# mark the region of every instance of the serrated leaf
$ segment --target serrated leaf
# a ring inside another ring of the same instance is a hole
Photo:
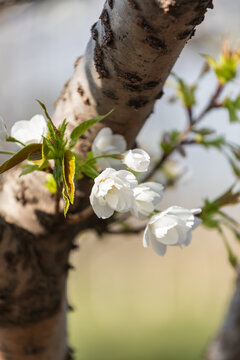
[[[9,159],[0,166],[0,174],[14,167],[19,164],[23,161],[27,159],[31,154],[37,151],[41,150],[42,144],[37,144],[33,143],[35,144],[30,144],[26,146],[19,151]]]
[[[114,111],[112,110],[105,115],[99,116],[83,122],[79,125],[72,131],[70,135],[71,141],[69,146],[70,148],[74,147],[77,141],[81,135],[98,122],[102,120],[108,116]]]
[[[68,211],[70,203],[69,200],[68,196],[67,196],[65,188],[63,186],[62,194],[64,201],[64,214],[65,218]]]
[[[46,187],[52,194],[56,194],[57,192],[57,184],[55,180],[53,175],[51,174],[47,174],[46,179],[46,183],[45,185]]]
[[[74,201],[74,195],[75,187],[74,183],[75,169],[75,157],[73,153],[69,150],[66,150],[64,154],[62,165],[63,175],[64,183],[66,190],[66,192],[68,196],[71,203],[72,205]]]

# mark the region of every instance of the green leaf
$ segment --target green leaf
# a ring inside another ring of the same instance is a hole
[[[99,174],[99,173],[94,165],[92,165],[85,163],[87,164],[84,164],[81,168],[82,173],[83,173],[89,177],[93,179],[95,179]]]
[[[230,98],[226,98],[223,102],[222,106],[227,109],[229,114],[229,118],[230,122],[235,122],[239,121],[239,118],[237,112],[238,111],[240,110],[240,95],[238,95],[235,100],[231,100]]]
[[[102,120],[108,116],[114,111],[112,110],[105,115],[99,116],[83,122],[74,129],[70,135],[71,141],[69,146],[70,148],[74,147],[77,141],[81,135],[98,122]]]
[[[45,115],[50,122],[51,124],[52,122],[52,120],[47,111],[45,104],[40,101],[41,100],[36,99],[37,101],[40,105],[44,111]]]
[[[42,144],[37,144],[33,143],[35,144],[29,144],[19,151],[9,159],[0,166],[0,174],[14,167],[19,164],[23,161],[27,159],[31,154],[41,150]]]
[[[63,139],[64,137],[68,123],[67,122],[65,118],[62,123],[59,127],[58,130],[60,134],[60,135]]]
[[[210,135],[216,132],[215,131],[214,129],[206,128],[202,128],[198,129],[194,129],[190,130],[194,133],[195,133],[199,134],[203,136],[208,135]]]
[[[46,187],[52,194],[56,194],[57,192],[57,184],[55,180],[53,175],[51,174],[47,174],[46,179],[46,183],[45,185]]]
[[[37,99],[37,101],[40,105],[44,111],[46,118],[47,116],[48,122],[47,121],[48,128],[50,133],[52,133],[52,130],[54,134],[59,135],[59,131],[58,130],[55,126],[50,116],[47,111],[45,104],[41,102],[41,101]],[[54,138],[53,134],[51,134],[51,137]]]
[[[229,161],[233,171],[235,175],[239,178],[240,178],[240,167],[238,167],[236,163],[230,158],[229,157]]]
[[[59,159],[56,159],[55,161],[55,165],[53,171],[53,175],[58,185],[60,185],[62,180],[62,165]]]
[[[238,261],[236,256],[233,252],[229,244],[221,227],[220,226],[218,230],[221,235],[225,246],[227,251],[228,257],[228,259],[230,263],[233,267],[235,269],[236,269],[238,265]]]
[[[22,166],[24,170],[21,172],[20,177],[27,174],[31,173],[38,170],[39,169],[38,165],[31,165],[27,164],[27,165]]]
[[[16,153],[5,151],[0,151],[0,154],[7,155],[13,155]]]
[[[227,82],[232,80],[236,77],[237,73],[237,67],[239,60],[239,54],[237,51],[233,51],[229,49],[225,49],[220,56],[218,61],[217,61],[210,56],[208,55],[203,55],[207,61],[209,65],[214,71],[218,79],[221,84],[225,84]]]
[[[169,154],[173,149],[174,148],[179,144],[179,140],[180,132],[176,130],[174,130],[170,132],[166,132],[163,136],[163,138],[160,145],[165,154]]]
[[[69,206],[70,204],[69,199],[66,193],[65,187],[63,187],[62,194],[64,201],[64,215],[66,218],[67,211],[68,213]]]
[[[81,159],[79,155],[73,152],[73,153],[75,157],[75,177],[74,175],[75,180],[80,179],[84,176],[83,175],[81,169],[81,168],[85,162]]]
[[[62,165],[64,183],[66,191],[66,193],[71,203],[72,205],[74,201],[74,195],[75,187],[74,183],[75,169],[75,157],[73,153],[69,150],[66,150],[64,154]]]
[[[177,85],[177,94],[180,99],[182,99],[183,104],[187,107],[191,107],[196,104],[195,92],[197,87],[194,83],[194,85],[189,85],[184,82],[185,81],[173,73],[172,75],[173,75],[177,82],[176,87]]]
[[[204,137],[200,137],[202,138],[197,139],[197,142],[207,148],[211,147],[215,147],[220,150],[222,147],[222,146],[226,144],[226,141],[224,136],[220,136],[209,140]]]

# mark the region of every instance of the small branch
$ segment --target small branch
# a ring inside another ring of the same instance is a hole
[[[219,97],[222,92],[224,88],[223,84],[220,83],[219,82],[215,92],[211,98],[207,106],[206,107],[200,114],[197,118],[193,120],[193,124],[195,124],[199,123],[206,114],[215,108],[216,108],[219,106],[216,102],[217,98]]]
[[[87,219],[94,214],[92,207],[93,206],[89,206],[79,213],[69,215],[67,219],[67,223],[72,225],[76,224],[80,224],[84,222]]]
[[[55,213],[57,217],[60,215],[60,202],[62,190],[61,186],[57,185],[56,201],[55,206]]]
[[[186,109],[187,112],[189,125],[192,126],[194,123],[192,111],[192,107],[191,106],[187,106]]]

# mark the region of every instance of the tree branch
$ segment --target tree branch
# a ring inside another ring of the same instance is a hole
[[[236,283],[236,288],[228,310],[223,324],[215,340],[212,342],[207,351],[204,358],[206,360],[236,360],[240,359],[240,269],[238,269],[238,277]]]

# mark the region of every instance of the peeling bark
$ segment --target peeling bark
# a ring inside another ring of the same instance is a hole
[[[88,197],[91,185],[85,179],[76,185],[77,190],[75,204],[70,210],[74,221],[64,220],[63,216],[55,217],[55,202],[44,186],[45,179],[44,174],[31,174],[19,179],[19,171],[14,170],[7,173],[0,184],[0,271],[2,275],[0,281],[0,359],[22,359],[26,357],[36,360],[49,359],[59,360],[70,359],[72,355],[67,347],[65,319],[66,315],[65,296],[66,275],[69,268],[68,257],[70,250],[74,248],[73,239],[79,231],[91,227],[101,232],[102,223],[86,208],[89,202]],[[109,126],[116,132],[124,135],[131,146],[144,122],[153,110],[154,102],[163,95],[162,87],[171,69],[185,44],[192,34],[196,25],[201,22],[208,7],[212,7],[212,0],[107,0],[98,22],[93,25],[89,42],[84,56],[77,59],[73,76],[66,84],[56,104],[56,109],[53,116],[55,122],[59,123],[66,117],[71,128],[80,122],[95,116],[106,113],[114,107],[115,111],[102,123],[89,130],[78,143],[78,149],[84,156],[101,126]]]

